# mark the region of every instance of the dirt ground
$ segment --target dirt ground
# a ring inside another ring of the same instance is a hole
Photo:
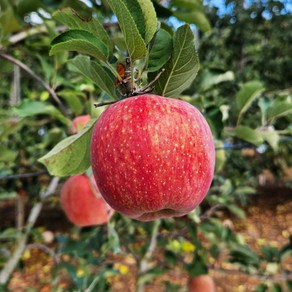
[[[247,243],[257,250],[262,245],[269,243],[271,246],[280,247],[288,243],[289,239],[292,235],[292,190],[286,187],[266,186],[259,189],[252,201],[252,205],[246,208],[246,220],[240,220],[233,217],[226,217],[227,222],[236,232],[240,232],[244,237]],[[51,291],[50,287],[51,271],[54,260],[46,250],[32,248],[23,255],[25,265],[21,271],[15,271],[9,285],[9,291],[23,292],[28,291],[26,287],[35,287],[35,290],[28,290],[46,292]],[[237,272],[233,273],[222,271],[231,267],[226,264],[222,266],[222,270],[210,270],[210,275],[214,278],[216,286],[217,292],[238,292],[253,291],[259,282],[257,277],[246,276]],[[61,210],[48,208],[41,215],[36,226],[43,226],[54,233],[56,229],[66,231],[73,226],[64,219],[64,215]],[[117,257],[115,260],[128,266],[130,273],[115,279],[112,283],[112,291],[117,292],[135,292],[135,284],[133,278],[137,270],[135,261],[128,258]],[[163,284],[163,280],[171,280],[171,283],[186,287],[188,276],[178,268],[170,274],[164,275],[154,280],[150,285],[146,286],[146,292],[159,292],[166,291]],[[8,204],[0,206],[1,219],[0,228],[3,229],[15,225],[15,208],[14,204]],[[292,259],[288,260],[284,265],[292,271]],[[56,224],[50,224],[50,222],[62,222],[62,226],[56,226]],[[61,286],[66,287],[68,283],[65,278]],[[180,291],[187,291],[183,287]],[[48,217],[52,219],[47,220]]]

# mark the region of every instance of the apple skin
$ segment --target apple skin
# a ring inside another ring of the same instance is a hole
[[[91,118],[90,115],[80,115],[82,116],[77,116],[77,117],[73,119],[72,124],[69,130],[69,133],[72,134],[76,134],[83,128],[84,128],[87,123],[88,122],[89,122]]]
[[[165,217],[173,217],[182,216],[190,212],[200,204],[208,192],[213,177],[215,161],[215,154],[214,143],[211,131],[204,117],[195,107],[184,101],[148,94],[127,98],[112,105],[104,111],[97,121],[93,131],[91,143],[91,163],[94,177],[102,195],[111,207],[120,213],[134,219],[141,221],[150,221]]]
[[[215,292],[216,290],[215,284],[212,278],[208,275],[199,275],[201,276],[194,277],[189,279],[188,286],[188,292]]]
[[[77,175],[69,178],[63,185],[61,191],[61,205],[65,213],[70,221],[76,225],[81,226],[87,226],[103,224],[107,222],[111,218],[113,211],[109,205],[105,202],[100,193],[94,181],[94,179],[90,180],[86,175]]]

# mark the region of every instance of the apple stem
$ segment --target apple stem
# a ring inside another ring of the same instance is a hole
[[[94,105],[95,108],[102,107],[100,106],[110,105],[115,103],[119,101],[117,99],[116,101],[106,102],[95,104]]]

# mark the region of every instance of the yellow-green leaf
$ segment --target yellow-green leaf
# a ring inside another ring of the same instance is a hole
[[[92,120],[77,134],[69,137],[63,140],[54,147],[51,151],[38,160],[46,166],[50,174],[56,176],[69,176],[82,173],[88,169],[90,165],[90,142],[94,125],[96,120]]]

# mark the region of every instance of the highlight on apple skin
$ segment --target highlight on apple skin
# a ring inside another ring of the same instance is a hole
[[[94,177],[102,195],[111,207],[120,213],[131,218],[142,221],[150,221],[160,218],[182,216],[188,213],[198,206],[206,196],[213,178],[215,159],[214,143],[211,131],[204,117],[195,107],[184,101],[150,94],[146,94],[124,99],[112,105],[104,111],[97,121],[93,131],[91,143],[91,163]]]
[[[85,175],[77,175],[69,178],[63,185],[61,191],[61,205],[66,215],[71,222],[76,225],[81,226],[89,226],[103,224],[107,222],[110,219],[114,212],[110,206],[105,202],[100,193],[95,183],[93,178],[91,179]]]

